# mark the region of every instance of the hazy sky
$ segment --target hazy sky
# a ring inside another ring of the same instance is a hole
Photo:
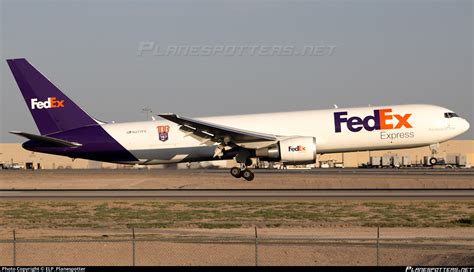
[[[97,119],[120,122],[146,119],[141,108],[149,107],[155,112],[173,112],[191,117],[233,114],[332,108],[335,103],[340,107],[355,106],[418,103],[436,104],[452,109],[471,123],[471,130],[460,138],[474,138],[473,85],[473,1],[238,1],[64,1],[1,1],[1,71],[1,142],[20,142],[24,140],[7,133],[10,129],[37,133],[36,128],[5,61],[9,58],[25,57],[81,107]],[[262,46],[290,46],[297,49],[313,45],[327,45],[335,48],[331,55],[313,56],[261,56],[246,54],[239,56],[155,56],[150,53],[139,56],[137,52],[140,42],[153,42],[161,47],[190,45],[231,46],[253,45]]]

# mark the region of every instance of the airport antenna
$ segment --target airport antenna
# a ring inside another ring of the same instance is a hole
[[[144,108],[142,108],[141,112],[144,113],[146,113],[146,120],[149,120],[149,114],[153,112],[152,111],[150,108],[146,107]]]

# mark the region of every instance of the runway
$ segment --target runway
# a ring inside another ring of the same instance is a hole
[[[31,199],[53,200],[70,199],[142,199],[197,200],[229,200],[233,201],[240,200],[316,200],[339,199],[374,200],[407,199],[438,200],[470,200],[474,199],[474,190],[470,189],[392,189],[388,190],[378,189],[268,189],[159,189],[103,189],[99,190],[93,189],[81,189],[69,190],[51,189],[49,190],[0,190],[0,198],[6,200]]]

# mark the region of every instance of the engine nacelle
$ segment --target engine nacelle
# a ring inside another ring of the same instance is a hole
[[[316,162],[316,141],[315,137],[293,137],[280,141],[277,143],[264,148],[256,149],[256,156],[262,160],[271,161],[279,161],[283,162],[287,164],[311,164]]]

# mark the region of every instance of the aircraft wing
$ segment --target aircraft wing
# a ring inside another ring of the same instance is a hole
[[[180,129],[201,138],[217,143],[229,144],[230,143],[245,146],[246,143],[267,142],[273,142],[277,141],[277,137],[274,135],[260,133],[233,128],[194,119],[179,116],[171,113],[159,114],[159,116],[181,126]]]
[[[16,131],[10,131],[11,134],[14,134],[35,141],[44,143],[48,145],[48,146],[69,147],[77,147],[81,146],[81,144],[73,142],[66,141],[61,139],[51,137],[32,134],[24,132]]]

